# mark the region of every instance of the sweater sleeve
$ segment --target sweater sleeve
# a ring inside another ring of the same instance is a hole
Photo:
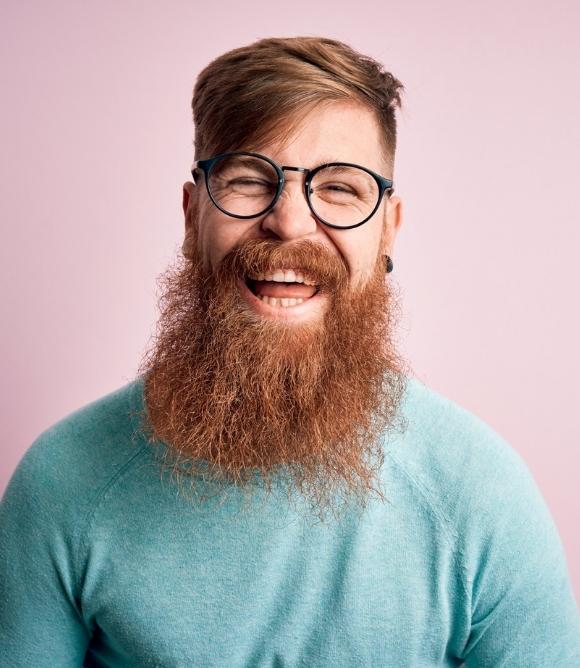
[[[41,442],[36,442],[18,465],[0,504],[0,665],[17,667],[57,666],[64,668],[81,666],[89,639],[89,632],[83,623],[76,594],[75,560],[76,546],[71,518],[78,514],[79,500],[62,491],[71,487],[67,483],[67,470],[48,456]]]
[[[472,502],[469,512],[472,530],[465,528],[463,547],[468,595],[471,599],[471,629],[463,657],[467,667],[545,668],[549,666],[580,667],[580,624],[563,548],[554,522],[537,486],[524,462],[506,443],[504,448],[500,439],[497,450],[490,452],[476,488],[471,490]]]

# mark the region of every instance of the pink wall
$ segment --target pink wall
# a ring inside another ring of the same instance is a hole
[[[1,489],[33,437],[66,413],[131,379],[156,319],[155,279],[179,248],[182,230],[180,191],[192,158],[189,98],[196,73],[215,55],[260,37],[276,35],[323,34],[342,39],[382,60],[407,85],[406,108],[401,119],[396,186],[405,203],[406,219],[395,250],[395,276],[404,289],[406,312],[400,340],[420,379],[479,415],[511,442],[527,461],[552,511],[564,542],[576,588],[580,594],[580,539],[578,525],[580,319],[578,314],[580,110],[578,29],[580,5],[573,0],[469,3],[459,2],[336,3],[295,0],[290,3],[247,1],[224,24],[223,3],[175,2],[28,2],[4,0],[0,8],[2,91],[2,216],[3,328]]]

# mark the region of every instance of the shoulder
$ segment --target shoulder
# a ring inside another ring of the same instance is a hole
[[[541,522],[549,522],[550,518],[538,488],[524,460],[508,442],[485,421],[459,404],[430,388],[415,378],[410,377],[402,407],[405,428],[400,438],[387,441],[386,454],[414,486],[421,490],[422,496],[455,536],[463,534],[468,524],[476,520],[482,531],[487,521],[496,524],[504,517],[508,521],[521,508],[528,507],[541,516]]]
[[[463,591],[462,603],[470,613],[470,629],[463,641],[462,657],[468,665],[572,665],[579,653],[579,621],[564,550],[554,521],[534,479],[522,458],[505,439],[479,417],[413,378],[408,384],[401,411],[405,428],[400,438],[389,439],[386,444],[386,455],[407,486],[412,489],[420,507],[408,509],[411,514],[427,510],[436,523],[437,538],[445,536],[452,549]]]
[[[79,510],[93,501],[101,489],[138,455],[144,449],[144,441],[139,429],[139,414],[142,404],[142,382],[138,379],[76,410],[41,433],[30,446],[19,463],[10,481],[5,496],[5,504],[17,500],[31,503],[34,499],[48,503],[56,510],[60,507],[64,510],[71,498],[75,499],[74,507]]]
[[[504,467],[521,472],[527,468],[521,457],[507,441],[484,420],[454,401],[444,396],[415,378],[409,378],[401,410],[405,426],[403,436],[392,450],[392,454],[411,471],[423,478],[429,479],[434,486],[440,483],[453,486],[468,477],[500,471]]]

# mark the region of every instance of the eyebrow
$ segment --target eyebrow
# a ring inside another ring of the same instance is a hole
[[[350,162],[338,157],[331,155],[327,155],[329,156],[324,156],[320,159],[316,161],[316,163],[312,165],[309,169],[314,169],[321,165],[325,164],[334,163],[343,163]],[[302,167],[303,165],[299,165]]]
[[[330,156],[324,156],[318,161],[316,166],[323,164],[339,162],[343,163],[349,161],[347,161],[340,157],[337,157],[333,155],[328,155]]]
[[[316,161],[316,162],[311,169],[313,169],[319,166],[324,164],[335,163],[341,163],[348,162],[343,158],[339,157],[335,155],[326,155]]]
[[[266,166],[261,160],[247,156],[245,162],[255,168],[259,171],[265,176],[272,176],[273,169],[270,165]]]
[[[332,163],[338,163],[361,164],[356,162],[347,160],[335,154],[325,154],[313,164],[308,169],[312,170],[322,165]],[[265,153],[258,149],[254,148],[255,149],[246,149],[250,152],[258,153],[259,155],[263,155],[273,160],[282,166],[296,166],[305,167],[305,165],[283,165],[282,161],[275,160],[272,156],[267,153]]]

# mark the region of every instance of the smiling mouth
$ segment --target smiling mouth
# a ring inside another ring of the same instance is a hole
[[[255,297],[272,307],[290,308],[302,304],[318,294],[320,288],[312,277],[302,271],[294,269],[281,269],[268,273],[263,273],[247,276],[245,280],[246,285]]]

